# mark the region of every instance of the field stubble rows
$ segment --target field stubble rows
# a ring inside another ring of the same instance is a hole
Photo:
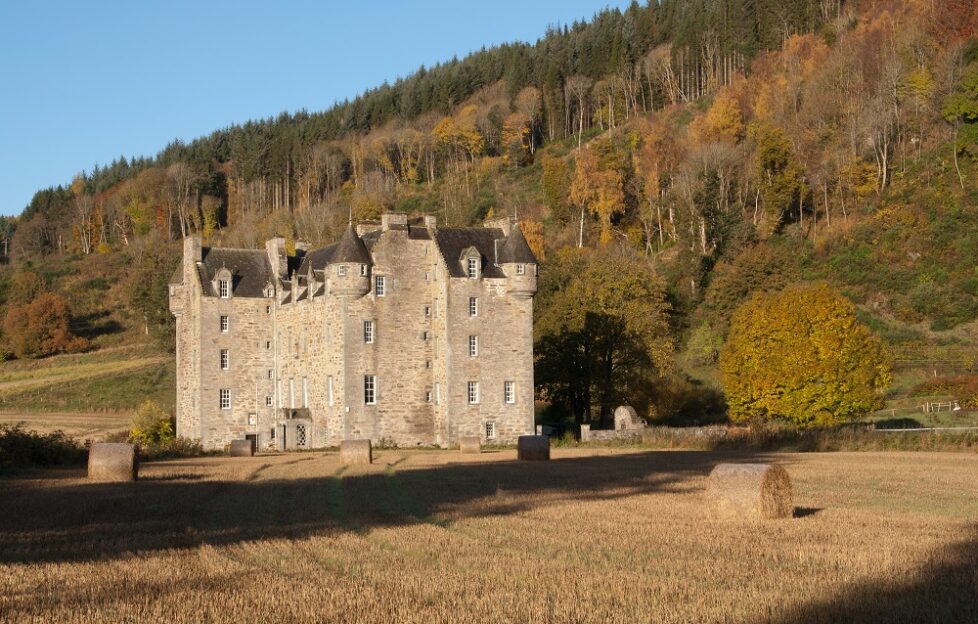
[[[0,481],[6,511],[0,519],[0,621],[101,621],[560,622],[975,621],[978,614],[978,456],[971,454],[873,453],[754,456],[698,452],[656,452],[609,449],[557,449],[551,463],[516,463],[510,450],[463,458],[456,453],[380,451],[374,466],[343,468],[334,454],[299,454],[238,459],[206,458],[148,464],[137,484],[88,485],[77,470],[39,473],[36,478]],[[780,460],[794,479],[799,518],[748,525],[722,521],[709,514],[702,492],[706,475],[716,462],[730,460]]]

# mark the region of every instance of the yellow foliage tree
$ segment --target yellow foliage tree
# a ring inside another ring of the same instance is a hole
[[[700,142],[725,142],[734,144],[743,139],[745,132],[744,116],[739,104],[729,89],[722,89],[717,95],[711,107],[704,115],[697,117],[691,125],[692,131]]]
[[[824,283],[794,285],[779,293],[758,293],[733,314],[729,335],[720,355],[720,367],[731,419],[735,421],[764,420],[784,420],[803,427],[833,425],[860,417],[882,405],[883,392],[891,379],[886,349],[869,328],[857,320],[853,304]]]
[[[520,221],[520,228],[530,248],[537,260],[541,262],[546,259],[545,244],[545,240],[542,223],[534,219],[527,218]]]
[[[570,200],[582,210],[582,223],[585,208],[599,218],[601,226],[600,243],[605,244],[613,239],[612,218],[624,210],[624,193],[621,173],[614,169],[602,167],[594,150],[586,149],[579,153],[570,190]]]

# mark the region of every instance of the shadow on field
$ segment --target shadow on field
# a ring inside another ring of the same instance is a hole
[[[258,539],[293,538],[343,531],[366,531],[376,527],[425,522],[446,526],[458,519],[507,515],[566,500],[605,500],[663,491],[699,492],[697,478],[706,475],[724,455],[694,452],[647,452],[636,454],[556,459],[549,462],[515,462],[464,463],[417,467],[364,474],[328,474],[337,469],[335,462],[322,466],[323,476],[300,476],[316,473],[323,456],[308,456],[296,462],[255,465],[255,473],[241,481],[193,480],[206,463],[179,466],[188,473],[119,484],[59,483],[41,488],[0,481],[0,500],[4,501],[0,522],[0,563],[82,560],[123,557],[135,552],[229,544]],[[268,478],[268,470],[298,471],[295,478]],[[730,454],[728,460],[758,461],[758,455]]]
[[[904,623],[978,623],[978,526],[973,526],[968,532],[967,538],[957,543],[947,545],[930,553],[926,566],[915,577],[884,584],[870,582],[854,585],[843,593],[798,608],[770,621],[800,624],[814,624],[844,622],[851,624]]]

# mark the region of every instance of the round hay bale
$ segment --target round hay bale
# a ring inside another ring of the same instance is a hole
[[[462,454],[481,453],[481,440],[479,436],[463,436],[459,438],[460,451]]]
[[[99,482],[127,482],[134,481],[138,478],[139,458],[139,450],[137,445],[125,443],[93,443],[90,448],[88,462],[88,480]]]
[[[726,463],[717,465],[708,477],[706,492],[707,497],[721,517],[745,519],[771,519],[792,517],[794,508],[791,480],[784,467],[774,464],[736,464]]]
[[[617,407],[614,411],[614,421],[616,430],[625,430],[641,428],[644,424],[638,416],[636,410],[631,406],[624,405]]]
[[[229,452],[231,457],[249,457],[254,456],[255,450],[253,441],[248,439],[242,440],[232,440],[230,446]]]
[[[529,461],[546,461],[550,460],[550,450],[549,437],[542,435],[526,435],[519,436],[517,449],[518,455],[518,460]]]
[[[344,465],[359,464],[372,464],[372,449],[370,439],[358,439],[356,440],[345,440],[341,442],[340,449],[340,457],[341,461]]]

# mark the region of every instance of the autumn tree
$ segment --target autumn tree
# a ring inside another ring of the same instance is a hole
[[[6,303],[13,305],[21,305],[30,303],[48,288],[43,278],[37,273],[29,269],[24,269],[17,272],[11,280],[6,292]]]
[[[571,249],[561,250],[543,273],[535,326],[536,377],[546,398],[568,410],[578,423],[593,421],[592,409],[596,404],[600,410],[599,423],[605,427],[615,406],[628,401],[657,375],[671,368],[672,341],[668,321],[668,306],[664,287],[645,261],[630,253],[608,248],[597,253]]]
[[[884,391],[890,380],[888,358],[884,346],[868,327],[857,320],[854,305],[825,283],[793,285],[779,293],[758,293],[734,312],[727,341],[720,354],[720,368],[731,419],[740,422],[755,420],[782,420],[804,427],[833,425],[860,417],[882,405]]]
[[[152,239],[134,252],[133,266],[128,277],[128,306],[142,317],[143,332],[157,340],[160,344],[171,351],[174,347],[175,320],[169,310],[167,283],[179,261],[179,256],[171,253],[162,241]]]
[[[589,212],[598,218],[600,223],[600,242],[605,245],[613,239],[612,223],[614,218],[624,211],[624,181],[621,171],[610,162],[610,153],[613,149],[608,141],[593,141],[586,149],[579,153],[576,162],[574,175],[570,189],[570,199],[580,210],[580,226],[578,246],[583,247],[584,222],[585,214]]]
[[[802,198],[804,191],[804,171],[792,152],[791,145],[781,128],[758,123],[750,129],[756,144],[755,176],[757,181],[759,198],[763,203],[765,222],[762,231],[769,234],[778,230],[785,217],[794,205],[799,209],[799,221],[801,221]]]
[[[978,61],[968,66],[962,78],[958,88],[946,97],[942,111],[944,118],[954,126],[954,141],[952,146],[955,166],[961,188],[964,189],[964,180],[958,159],[960,153],[965,153],[978,160]]]
[[[42,293],[30,303],[10,307],[4,320],[3,326],[6,341],[16,357],[20,358],[41,357],[58,353],[65,353],[79,351],[88,347],[88,341],[73,334],[70,329],[71,313],[68,302],[60,295],[53,293]]]

